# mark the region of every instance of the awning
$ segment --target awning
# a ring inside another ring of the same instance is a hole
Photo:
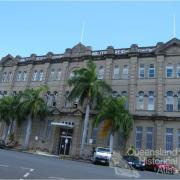
[[[51,125],[60,126],[66,128],[73,128],[73,125],[71,125],[59,122],[51,122]]]

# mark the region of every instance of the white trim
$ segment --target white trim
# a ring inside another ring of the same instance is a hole
[[[73,125],[70,125],[59,122],[51,122],[51,125],[60,126],[64,127],[73,128]]]

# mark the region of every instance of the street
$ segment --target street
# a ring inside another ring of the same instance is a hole
[[[0,153],[0,179],[74,179],[118,179],[122,178],[151,179],[180,179],[180,174],[171,175],[165,174],[158,174],[153,172],[145,171],[138,171],[126,170],[118,168],[106,167],[108,166],[94,165],[89,163],[66,160],[63,160],[56,157],[50,157],[39,155],[35,155],[26,153],[7,150],[2,150],[1,148]]]

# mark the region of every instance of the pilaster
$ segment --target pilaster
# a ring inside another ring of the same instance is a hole
[[[134,114],[136,109],[136,95],[137,79],[137,63],[138,59],[137,56],[132,56],[131,58],[130,56],[129,69],[129,110],[131,114]]]
[[[157,84],[156,89],[157,87],[156,93],[157,91],[157,108],[156,106],[157,112],[159,115],[163,115],[164,105],[164,91],[163,93],[164,85],[164,69],[163,65],[164,63],[164,56],[162,55],[158,55],[157,58],[157,82],[156,82]]]

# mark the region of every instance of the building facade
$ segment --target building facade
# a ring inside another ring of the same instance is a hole
[[[0,98],[10,95],[14,95],[28,88],[35,88],[46,85],[50,88],[45,97],[52,114],[47,116],[45,121],[39,121],[33,122],[33,127],[29,147],[30,149],[37,148],[56,154],[63,154],[75,156],[79,154],[82,132],[84,114],[84,110],[79,106],[78,101],[68,103],[67,96],[70,91],[66,81],[73,75],[72,71],[77,68],[84,67],[89,59],[93,60],[97,66],[97,75],[99,79],[103,79],[112,86],[113,91],[112,93],[113,97],[126,96],[126,106],[135,119],[133,130],[127,144],[127,148],[133,145],[137,149],[150,149],[155,150],[160,149],[171,150],[180,148],[180,40],[174,38],[165,43],[161,42],[154,46],[146,47],[139,47],[134,43],[130,48],[116,49],[111,46],[104,50],[93,51],[90,46],[85,46],[80,43],[75,46],[71,49],[69,48],[65,50],[64,54],[54,54],[50,52],[43,56],[32,55],[24,58],[19,56],[13,57],[10,54],[0,60]],[[105,139],[101,139],[98,135],[100,128],[92,128],[92,122],[95,112],[91,110],[91,114],[88,131],[88,135],[86,139],[85,152],[87,154],[91,152],[93,146],[109,146],[109,136]],[[22,144],[26,128],[26,122],[19,127],[16,127],[15,135],[19,144]],[[120,149],[122,145],[122,137],[120,133],[116,133],[115,140],[114,149]],[[0,135],[2,138],[7,130],[5,125],[2,121],[0,124]]]

